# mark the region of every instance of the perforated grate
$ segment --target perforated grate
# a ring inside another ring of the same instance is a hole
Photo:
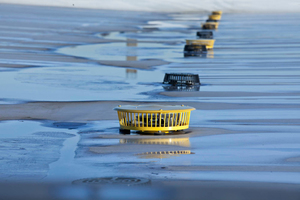
[[[198,31],[196,35],[200,38],[207,39],[213,39],[213,32],[211,31]]]
[[[164,84],[181,85],[200,85],[200,79],[198,74],[194,74],[176,73],[166,73],[163,82]]]

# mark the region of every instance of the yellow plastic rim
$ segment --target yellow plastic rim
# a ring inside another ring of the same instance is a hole
[[[215,15],[222,15],[222,11],[212,11],[212,14]]]
[[[220,20],[221,19],[221,15],[211,15],[210,14],[209,19],[214,20]]]
[[[219,25],[219,22],[207,22],[205,23],[204,24],[203,22],[202,27],[207,26],[205,27],[209,27],[209,29],[217,29]]]
[[[211,39],[197,39],[195,40],[186,40],[186,44],[189,45],[193,45],[191,44],[198,45],[205,45],[207,49],[212,49],[214,45],[215,40]]]

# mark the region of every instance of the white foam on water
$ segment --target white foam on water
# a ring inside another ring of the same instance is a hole
[[[83,8],[105,9],[112,10],[125,10],[140,11],[163,12],[196,12],[217,10],[221,10],[228,13],[237,12],[300,12],[300,0],[275,0],[277,1],[269,0],[204,0],[200,1],[196,0],[163,0],[165,1],[157,0],[147,0],[143,1],[135,0],[125,0],[127,1],[119,0],[60,0],[55,1],[43,0],[0,0],[0,3],[26,4],[33,5],[56,6],[68,7]]]

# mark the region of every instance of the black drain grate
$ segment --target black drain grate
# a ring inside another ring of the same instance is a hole
[[[185,45],[184,50],[184,55],[185,57],[190,56],[198,56],[204,54],[208,53],[207,52],[207,49],[205,45],[197,45],[191,44],[193,45]]]
[[[210,24],[206,23],[202,25],[202,29],[215,29],[218,27],[214,24]]]
[[[207,19],[206,22],[220,22],[217,20]]]
[[[213,39],[213,32],[211,31],[199,31],[198,30],[197,35],[199,38],[209,39]]]
[[[121,185],[132,186],[147,185],[151,183],[152,182],[148,179],[141,178],[127,177],[103,177],[101,178],[89,178],[81,179],[73,181],[73,184],[77,184],[96,185],[103,185],[112,184]]]
[[[179,73],[178,73],[166,73],[164,79],[163,83],[165,84],[180,85],[200,85],[200,79],[198,74]]]

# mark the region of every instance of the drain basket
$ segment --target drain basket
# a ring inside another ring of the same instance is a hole
[[[210,15],[209,14],[209,19],[212,20],[220,20],[221,19],[221,15],[217,15],[214,14]]]
[[[165,132],[181,130],[186,129],[189,127],[190,116],[190,112],[196,108],[187,106],[181,105],[183,106],[173,106],[151,105],[138,106],[126,105],[120,105],[113,110],[117,110],[120,126],[120,132],[127,133],[131,130],[135,130],[145,132]]]
[[[200,85],[200,79],[198,74],[180,73],[166,73],[163,82],[164,84],[181,85]]]
[[[198,31],[196,35],[200,38],[209,39],[213,39],[213,32],[211,31]]]
[[[212,11],[212,14],[215,15],[222,15],[222,11]]]
[[[219,24],[218,22],[207,22],[203,24],[202,25],[202,29],[217,29]]]
[[[192,39],[194,40],[187,39],[186,42],[187,45],[202,45],[206,46],[207,49],[212,49],[214,45],[215,41],[214,39]]]

